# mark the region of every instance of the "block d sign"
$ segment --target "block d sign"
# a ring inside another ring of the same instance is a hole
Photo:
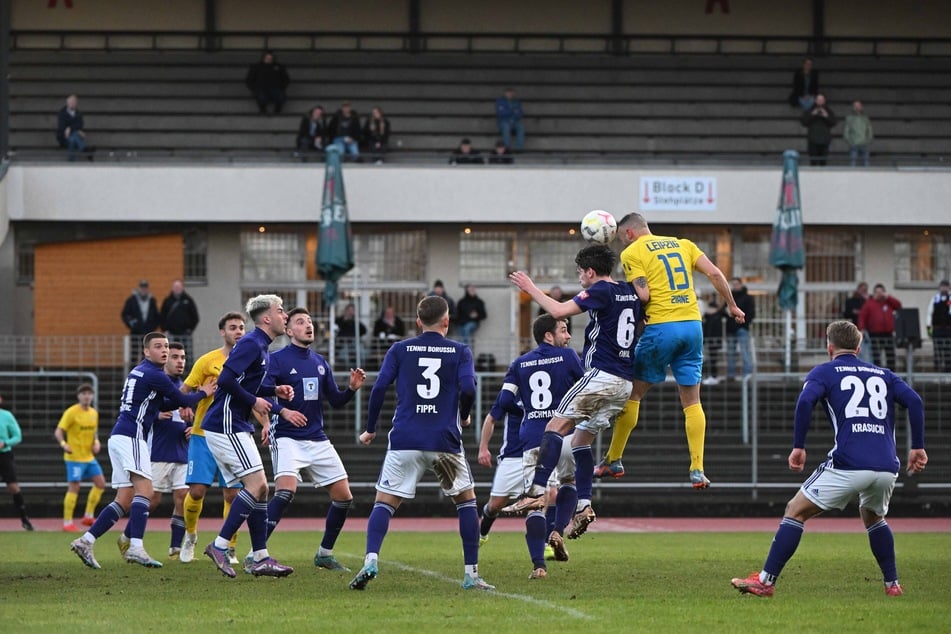
[[[716,211],[716,177],[640,177],[639,206],[641,210],[649,211],[653,210],[666,211]]]

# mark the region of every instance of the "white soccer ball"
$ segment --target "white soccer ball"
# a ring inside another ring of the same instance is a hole
[[[593,210],[586,214],[581,222],[580,231],[582,236],[586,241],[599,244],[608,244],[614,239],[617,232],[617,223],[613,215],[606,211],[602,210]]]

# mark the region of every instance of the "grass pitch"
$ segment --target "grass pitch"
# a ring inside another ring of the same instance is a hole
[[[115,546],[115,530],[99,541],[95,552],[103,570],[88,570],[68,548],[72,535],[49,533],[0,533],[0,620],[4,632],[219,632],[445,632],[608,631],[691,633],[772,631],[777,632],[933,632],[951,629],[951,534],[896,534],[899,570],[906,596],[894,598],[884,596],[878,568],[863,534],[810,534],[807,527],[801,546],[783,574],[772,600],[738,594],[728,582],[761,566],[772,537],[766,533],[591,533],[567,544],[572,558],[567,563],[549,562],[549,578],[529,582],[531,567],[521,533],[495,533],[481,551],[480,574],[498,588],[496,592],[463,591],[461,547],[457,533],[390,533],[384,543],[379,576],[362,592],[348,590],[348,583],[362,563],[363,533],[343,532],[334,553],[353,573],[337,573],[312,567],[320,533],[276,531],[269,545],[272,554],[297,569],[288,579],[253,578],[240,572],[237,580],[224,578],[204,555],[187,565],[172,561],[158,571],[123,563]],[[162,561],[167,548],[167,532],[153,531],[145,536],[148,550]],[[203,532],[199,539],[199,551],[214,535]],[[246,533],[239,542],[239,556],[248,546]]]

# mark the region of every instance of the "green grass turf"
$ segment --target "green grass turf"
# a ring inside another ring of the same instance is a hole
[[[479,572],[499,589],[493,593],[461,590],[462,550],[457,533],[390,533],[384,543],[379,576],[362,592],[348,590],[348,583],[362,563],[363,533],[343,533],[334,553],[355,572],[339,573],[314,569],[312,559],[320,534],[277,532],[269,545],[273,555],[298,569],[287,579],[253,578],[240,572],[237,579],[225,579],[203,555],[188,565],[170,561],[159,571],[126,564],[119,558],[113,530],[98,543],[96,553],[103,570],[88,570],[68,548],[72,535],[49,533],[7,533],[0,535],[0,621],[4,632],[291,632],[316,631],[345,632],[525,632],[529,631],[704,632],[937,632],[951,629],[951,534],[897,534],[898,567],[907,595],[895,599],[884,595],[879,571],[863,534],[805,534],[798,552],[788,565],[771,600],[738,594],[730,585],[730,579],[760,568],[772,537],[765,533],[724,533],[592,534],[567,543],[572,559],[565,563],[549,562],[549,578],[529,582],[530,567],[522,534],[496,533],[483,548]],[[151,554],[164,561],[168,533],[155,531],[145,537]],[[201,534],[199,551],[213,536]],[[239,555],[247,548],[247,536],[242,534]]]

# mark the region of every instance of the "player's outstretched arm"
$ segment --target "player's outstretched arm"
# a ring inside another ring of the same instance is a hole
[[[697,260],[695,268],[706,275],[722,298],[726,301],[728,311],[737,323],[742,324],[745,320],[745,313],[738,307],[732,293],[732,290],[725,276],[722,272],[716,265],[712,263],[706,255],[703,255]]]

